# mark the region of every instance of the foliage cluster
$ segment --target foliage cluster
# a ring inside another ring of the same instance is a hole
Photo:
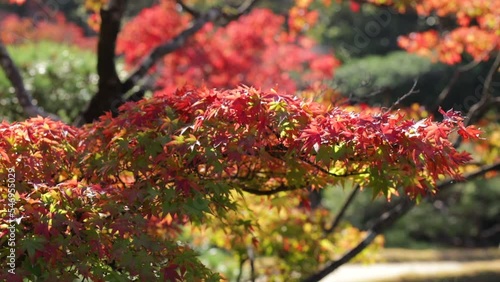
[[[282,192],[271,197],[264,197],[245,193],[241,196],[237,196],[235,200],[243,206],[236,212],[231,212],[223,219],[212,217],[198,229],[188,226],[185,232],[197,250],[204,251],[205,255],[201,260],[213,269],[217,269],[226,277],[232,280],[239,274],[243,280],[250,277],[251,259],[255,265],[254,274],[258,277],[271,277],[277,280],[289,280],[291,276],[298,278],[313,274],[317,269],[319,264],[324,264],[333,259],[338,259],[345,251],[354,247],[357,241],[361,240],[366,233],[346,223],[338,227],[339,232],[326,232],[331,215],[330,210],[320,207],[310,210],[304,203],[307,196],[307,191],[295,191],[291,194]],[[373,261],[375,252],[380,249],[384,242],[383,237],[379,236],[374,243],[365,250],[361,255],[356,257],[355,262],[368,262]],[[248,233],[243,228],[228,223],[246,221],[250,221],[255,225],[252,233]],[[227,260],[240,263],[231,268],[229,263],[221,264],[220,260],[211,262],[210,257],[215,256],[220,256],[222,251]],[[251,244],[255,238],[259,238],[257,244]],[[241,270],[233,271],[240,266]]]
[[[76,118],[81,110],[81,106],[88,102],[97,88],[97,77],[94,72],[95,66],[95,54],[77,47],[48,41],[28,43],[10,47],[9,49],[23,76],[26,87],[32,94],[37,104],[43,107],[48,111],[58,114],[64,121],[70,122]],[[8,121],[23,120],[25,117],[15,95],[14,90],[2,71],[0,75],[0,116]]]
[[[68,22],[63,14],[57,13],[51,21],[34,22],[31,18],[23,18],[12,14],[8,15],[0,21],[2,28],[0,31],[0,40],[5,44],[19,44],[28,42],[46,41],[50,41],[74,45],[84,49],[94,50],[97,43],[95,37],[86,37],[82,29],[74,23]]]
[[[11,168],[15,168],[16,189],[15,198],[19,204],[14,216],[24,218],[15,230],[21,239],[16,254],[21,267],[16,277],[58,277],[65,280],[81,277],[108,279],[112,277],[152,279],[177,275],[186,279],[214,277],[196,259],[188,247],[177,242],[180,228],[188,222],[201,224],[208,213],[223,219],[228,210],[239,210],[231,191],[261,193],[310,187],[318,189],[329,183],[339,182],[351,176],[357,181],[373,188],[374,194],[383,193],[390,196],[400,184],[411,197],[425,194],[441,174],[460,177],[458,167],[470,159],[467,154],[457,152],[449,145],[448,134],[455,130],[466,138],[476,138],[478,131],[472,127],[465,128],[460,117],[452,112],[443,112],[446,118],[441,124],[428,119],[417,122],[404,119],[401,115],[386,113],[374,116],[349,112],[337,108],[328,110],[315,103],[306,103],[291,95],[257,91],[250,87],[226,91],[183,89],[173,93],[166,92],[151,99],[123,105],[121,116],[113,118],[108,114],[95,123],[80,129],[41,118],[10,124],[2,122],[0,145],[0,175],[4,179]],[[2,181],[2,206],[9,201],[6,180]],[[252,233],[252,221],[240,221],[232,224],[241,225],[247,232]],[[2,210],[2,225],[7,224],[7,210]]]
[[[160,84],[163,89],[171,91],[186,84],[197,86],[206,85],[207,87],[230,88],[243,84],[248,85],[257,85],[263,89],[274,87],[292,93],[299,89],[306,88],[315,82],[332,77],[334,69],[339,63],[332,55],[320,55],[312,49],[316,45],[312,39],[288,33],[282,28],[286,18],[264,9],[254,9],[250,14],[246,15],[222,28],[208,24],[190,40],[187,46],[166,57],[159,68]],[[162,4],[143,10],[138,17],[127,23],[118,41],[117,51],[124,54],[125,61],[129,68],[134,66],[157,45],[171,39],[187,26],[190,17],[179,12],[171,1],[162,1]]]
[[[409,212],[407,216],[396,223],[394,228],[385,232],[386,246],[391,247],[420,248],[432,246],[451,247],[469,247],[498,246],[499,235],[497,218],[500,211],[495,203],[500,196],[498,175],[494,173],[489,173],[488,178],[455,185],[451,189],[441,192],[430,201],[422,203]],[[498,124],[483,120],[481,126],[485,135],[490,137],[463,144],[462,148],[472,153],[475,164],[483,161],[490,164],[500,160],[500,137]],[[361,229],[371,224],[379,214],[388,208],[388,204],[380,198],[373,201],[369,194],[361,193],[347,211],[345,217],[346,221]],[[347,191],[340,190],[335,186],[324,190],[323,205],[335,212],[347,196]],[[476,165],[470,164],[463,168],[469,171],[475,169]],[[429,214],[436,215],[430,218]]]
[[[215,280],[220,279],[196,259],[197,253],[180,237],[184,230],[195,229],[190,239],[199,245],[211,244],[219,248],[230,249],[242,262],[255,254],[274,257],[274,266],[259,268],[259,274],[301,278],[317,270],[318,264],[338,257],[338,253],[354,246],[355,242],[341,238],[342,234],[324,234],[322,227],[327,212],[321,208],[310,211],[305,190],[318,190],[330,184],[355,183],[371,189],[373,197],[384,195],[388,199],[400,193],[415,198],[434,193],[437,181],[449,176],[460,180],[463,165],[471,160],[470,154],[455,149],[451,140],[456,137],[477,140],[479,131],[456,112],[439,110],[444,120],[436,122],[424,112],[414,113],[401,110],[395,113],[365,106],[358,108],[329,106],[303,100],[289,93],[304,89],[313,96],[319,88],[315,82],[331,78],[338,61],[331,55],[319,55],[314,51],[318,44],[301,34],[317,21],[318,12],[311,8],[315,4],[330,5],[329,1],[298,0],[290,10],[288,18],[274,14],[270,10],[256,9],[235,21],[208,23],[192,37],[179,37],[179,33],[189,29],[201,19],[178,9],[177,1],[163,0],[159,5],[146,9],[126,25],[118,40],[118,52],[123,55],[129,71],[145,60],[156,60],[148,55],[155,48],[180,39],[183,47],[163,58],[149,74],[162,90],[155,93],[153,98],[123,105],[117,118],[108,113],[92,124],[77,128],[39,117],[24,122],[2,123],[0,127],[1,226],[8,226],[8,217],[18,219],[16,259],[20,267],[14,278],[71,280],[86,278],[97,280]],[[423,33],[425,44],[417,48],[420,54],[434,54],[420,49],[456,50],[450,57],[437,56],[445,63],[455,63],[464,50],[481,60],[492,42],[461,50],[462,34],[457,35],[444,45]],[[419,64],[402,75],[396,72],[397,64],[392,60],[393,78],[403,78],[430,69],[430,62],[404,57]],[[61,42],[55,34],[28,32],[25,36],[34,40],[46,39]],[[87,0],[85,8],[97,12],[105,1]],[[362,232],[348,226],[343,231],[352,239],[364,236]],[[80,32],[60,21],[62,27],[77,35],[70,43],[79,45]],[[482,15],[465,15],[481,22],[495,11],[485,8]],[[15,173],[15,191],[10,193],[6,175]],[[494,21],[492,26],[481,24],[482,32],[466,35],[474,37],[496,28]],[[439,6],[416,7],[423,15],[430,8],[443,12],[444,7]],[[77,81],[62,88],[78,92],[82,85]],[[13,26],[30,27],[24,20],[12,19]],[[99,54],[112,65],[112,55],[100,49]],[[2,229],[0,243],[5,246],[7,229]],[[15,211],[5,209],[13,199],[17,202]],[[345,77],[358,75],[346,66]],[[413,5],[417,2],[404,0],[393,4]],[[353,1],[350,7],[357,12],[361,7]],[[389,85],[381,76],[376,85]],[[71,119],[75,112],[60,113]],[[59,27],[45,26],[47,30],[58,31]],[[47,66],[33,68],[47,73]],[[372,67],[380,61],[366,61]],[[404,38],[399,43],[414,44]],[[476,7],[479,3],[460,2]],[[202,239],[202,234],[211,236],[210,240]],[[489,149],[492,144],[478,143]],[[239,84],[257,85],[258,89]],[[111,46],[115,40],[105,38]],[[41,103],[53,104],[49,98]]]

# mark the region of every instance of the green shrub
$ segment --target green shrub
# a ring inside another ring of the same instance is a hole
[[[371,55],[383,55],[400,49],[397,42],[400,35],[406,35],[416,30],[423,28],[427,28],[427,24],[415,14],[410,13],[402,14],[398,14],[389,9],[377,7],[369,4],[361,5],[361,9],[357,12],[353,11],[350,6],[348,1],[341,4],[332,5],[320,8],[320,16],[318,24],[314,26],[310,32],[320,43],[333,48],[336,57],[347,64],[350,60]]]
[[[15,46],[9,46],[8,50],[16,64],[20,68],[26,87],[32,94],[36,103],[47,111],[60,116],[64,121],[69,122],[73,120],[85,106],[97,89],[97,82],[98,78],[95,72],[96,59],[94,53],[70,46],[51,42],[41,42]],[[22,108],[18,105],[13,88],[2,71],[0,73],[0,118],[11,121],[24,119]]]
[[[386,56],[369,56],[350,61],[338,68],[335,72],[335,76],[331,85],[345,95],[364,100],[367,96],[381,90],[383,92],[367,100],[367,102],[388,106],[410,90],[416,78],[418,82],[416,89],[421,93],[412,96],[407,102],[413,102],[418,101],[424,104],[433,102],[436,98],[436,92],[445,87],[451,72],[451,68],[441,64],[434,64],[428,59],[402,51],[395,51]]]

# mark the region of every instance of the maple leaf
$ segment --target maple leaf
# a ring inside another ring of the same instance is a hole
[[[458,133],[465,139],[476,139],[480,138],[480,134],[483,132],[477,128],[473,125],[470,126],[466,127],[467,128],[463,127],[463,126],[458,129]]]
[[[447,128],[443,128],[443,127],[436,124],[431,124],[427,126],[426,131],[427,132],[425,138],[428,139],[433,139],[437,141],[439,141],[444,138],[447,138]]]

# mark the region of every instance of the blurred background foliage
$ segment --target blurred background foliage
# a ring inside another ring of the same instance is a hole
[[[235,194],[236,202],[240,203],[240,207],[237,212],[230,212],[225,220],[213,217],[201,226],[188,226],[184,235],[202,255],[201,260],[212,269],[216,269],[229,279],[233,281],[241,273],[244,282],[250,278],[250,257],[253,253],[255,257],[255,270],[257,276],[273,277],[274,281],[288,281],[292,276],[296,279],[313,274],[318,264],[323,264],[330,260],[338,259],[348,250],[354,247],[367,233],[345,221],[333,232],[325,232],[325,228],[329,227],[333,219],[329,209],[322,207],[310,210],[300,205],[301,196],[308,196],[303,191],[297,193],[283,192],[267,197],[252,195],[244,192],[244,196]],[[354,258],[352,262],[365,263],[373,262],[378,258],[377,254],[382,248],[384,241],[383,236],[378,236],[373,243],[359,255]],[[257,224],[256,228],[250,233],[238,224],[226,225],[222,223],[226,220],[233,223],[238,222],[251,221]],[[221,260],[230,262],[221,264]],[[193,228],[200,229],[193,233]]]
[[[421,18],[414,14],[396,14],[386,9],[363,5],[358,13],[354,12],[346,5],[335,5],[322,9],[319,24],[307,32],[325,47],[322,51],[332,48],[343,64],[335,70],[335,79],[322,82],[343,94],[374,105],[389,106],[410,89],[416,79],[419,93],[404,101],[406,105],[417,103],[432,105],[453,76],[461,66],[450,66],[434,63],[427,59],[401,51],[396,44],[398,36],[413,31],[424,30],[437,23],[434,17]],[[463,247],[496,246],[500,243],[500,177],[487,180],[478,180],[464,184],[458,184],[429,202],[422,202],[385,234],[386,247],[404,247],[413,248],[458,246]],[[95,73],[95,53],[75,47],[53,42],[26,43],[8,48],[20,68],[27,87],[32,93],[37,103],[49,111],[57,114],[68,122],[74,119],[96,91],[97,77]],[[476,91],[482,91],[482,84],[491,63],[484,63],[460,75],[443,104],[445,109],[452,108],[465,111],[473,104]],[[372,194],[361,192],[347,211],[344,227],[353,226],[363,230],[389,206],[384,199],[372,201]],[[203,260],[216,268],[227,268],[218,270],[233,278],[238,273],[233,270],[240,265],[219,264],[224,259],[238,257],[236,253],[229,253],[219,242],[199,242],[199,250],[204,251]],[[25,119],[5,75],[0,72],[0,116],[9,121]],[[322,206],[336,213],[350,191],[337,187],[324,189]],[[91,34],[84,20],[84,12],[79,8],[78,1],[72,0],[58,8],[68,19],[78,24]],[[263,5],[279,12],[283,12],[286,5],[291,5],[293,1],[263,1]],[[21,15],[29,15],[30,11],[20,7],[0,6],[2,12],[15,12]],[[154,1],[133,2],[129,17]],[[500,87],[493,87],[493,95],[500,95]],[[282,248],[284,244],[274,246],[269,242],[269,248]],[[197,7],[202,8],[205,3],[198,1]]]
[[[500,241],[500,224],[498,220],[500,213],[500,176],[487,180],[483,179],[455,185],[450,189],[444,191],[430,201],[424,201],[414,208],[391,229],[385,233],[386,247],[423,248],[444,247],[497,247]],[[345,220],[361,229],[367,228],[374,219],[387,209],[387,202],[383,199],[377,199],[373,201],[371,193],[361,192],[346,213]],[[323,205],[336,212],[350,192],[339,187],[330,187],[324,191]]]
[[[331,87],[355,100],[366,102],[373,105],[385,106],[389,106],[393,103],[403,94],[409,91],[414,83],[415,79],[418,79],[418,89],[423,95],[413,95],[412,99],[404,101],[408,104],[419,102],[425,104],[432,104],[437,98],[432,95],[427,95],[424,93],[431,93],[445,87],[447,82],[446,78],[450,75],[452,68],[442,64],[434,64],[426,58],[403,51],[393,51],[384,56],[374,55],[368,55],[364,57],[352,59],[337,69]]]
[[[47,41],[43,42],[27,43],[14,46],[8,46],[8,50],[21,72],[27,89],[32,93],[36,103],[50,112],[55,113],[67,122],[72,122],[97,90],[96,59],[94,53],[77,47]],[[8,121],[21,120],[25,118],[15,96],[13,88],[3,72],[0,72],[0,115]]]
[[[407,106],[416,103],[432,107],[442,90],[447,87],[454,74],[465,65],[473,64],[471,58],[465,57],[462,65],[451,66],[432,62],[427,58],[421,57],[401,50],[397,44],[398,37],[412,32],[425,30],[437,24],[441,24],[436,16],[420,17],[414,13],[398,14],[392,10],[364,4],[357,13],[351,10],[347,3],[320,9],[319,23],[308,32],[320,42],[323,46],[332,48],[337,58],[343,63],[335,72],[335,78],[328,84],[344,95],[353,97],[361,101],[380,106],[389,106],[410,90],[415,80],[419,80],[416,88],[420,92],[404,100],[402,104]],[[454,108],[466,112],[472,104],[478,100],[473,97],[477,90],[482,88],[486,75],[493,61],[473,67],[468,71],[462,72],[455,84],[451,85],[450,93],[442,103],[444,109]],[[500,87],[493,87],[493,95],[500,95]]]
[[[438,23],[436,18],[432,16],[424,18],[412,13],[404,14],[396,14],[389,10],[368,5],[362,5],[358,13],[354,12],[346,5],[332,5],[326,9],[321,9],[320,23],[310,31],[324,46],[333,47],[336,57],[344,62],[335,72],[335,76],[330,86],[345,95],[372,105],[389,106],[400,97],[411,89],[415,79],[419,80],[416,88],[420,92],[403,101],[404,106],[416,103],[432,107],[440,94],[458,70],[472,61],[466,57],[463,65],[451,66],[432,62],[428,59],[401,51],[397,44],[397,37],[411,32],[425,30]],[[471,247],[498,246],[500,242],[500,206],[497,204],[500,198],[500,177],[491,179],[473,181],[466,184],[458,184],[441,194],[431,202],[423,202],[412,210],[384,235],[386,240],[386,247],[422,248],[427,247]],[[491,65],[491,61],[474,67],[460,74],[455,84],[451,85],[450,93],[442,103],[443,108],[466,111],[478,100],[475,95],[482,90],[485,77]],[[372,200],[372,194],[361,192],[348,210],[345,220],[361,229],[365,228],[389,206],[384,199]],[[324,191],[323,205],[334,211],[338,210],[350,192],[338,187],[330,187]],[[492,86],[492,95],[500,96],[500,87]]]

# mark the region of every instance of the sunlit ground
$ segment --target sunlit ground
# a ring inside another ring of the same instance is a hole
[[[417,250],[395,249],[388,249],[381,252],[385,262],[369,265],[361,265],[351,264],[343,266],[322,281],[327,282],[339,281],[346,282],[377,282],[381,281],[390,282],[411,282],[438,281],[443,282],[447,281],[452,282],[495,282],[500,281],[500,249],[482,249],[460,250],[456,249],[450,250]]]

